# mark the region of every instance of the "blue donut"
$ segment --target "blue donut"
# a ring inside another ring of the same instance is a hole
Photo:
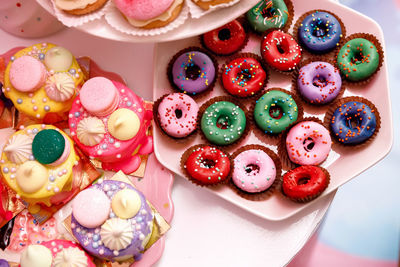
[[[334,49],[338,44],[342,36],[342,29],[340,23],[335,16],[327,12],[321,11],[316,11],[309,15],[303,20],[298,29],[298,36],[300,44],[304,46],[308,50],[315,53],[320,54],[328,52]]]
[[[371,137],[374,133],[376,129],[377,120],[376,119],[374,107],[372,108],[365,103],[356,101],[350,101],[343,104],[335,110],[330,122],[330,127],[332,131],[335,138],[341,143],[349,145],[356,145],[361,143],[365,141]]]

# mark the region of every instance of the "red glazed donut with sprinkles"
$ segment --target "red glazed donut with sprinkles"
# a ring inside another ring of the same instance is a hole
[[[231,168],[231,164],[227,154],[216,148],[211,146],[203,146],[199,145],[191,148],[186,151],[187,158],[184,162],[183,167],[189,177],[195,183],[201,185],[215,185],[219,183],[224,182],[227,178],[230,172]]]
[[[302,50],[296,41],[291,35],[278,30],[274,30],[267,33],[263,38],[261,45],[261,54],[264,60],[272,67],[280,71],[286,72],[294,70],[299,63],[301,59],[302,54]]]
[[[202,35],[202,41],[205,47],[212,51],[214,53],[218,55],[224,55],[224,56],[232,54],[238,51],[245,45],[247,36],[246,32],[244,28],[238,20],[234,20],[214,30],[208,32]]]
[[[260,62],[256,59],[252,57],[248,56],[243,55],[242,57],[240,54],[238,58],[234,59],[224,66],[222,77],[222,81],[224,89],[228,91],[232,95],[240,97],[245,97],[252,96],[258,92],[263,88],[265,84],[267,79],[267,75]]]

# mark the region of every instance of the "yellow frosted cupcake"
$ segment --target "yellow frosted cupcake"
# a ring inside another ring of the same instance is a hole
[[[83,83],[84,78],[78,63],[73,55],[65,48],[48,43],[44,43],[31,46],[21,50],[12,57],[6,68],[5,73],[3,91],[6,97],[10,99],[18,110],[32,118],[38,119],[42,122],[47,123],[53,123],[67,119],[67,113],[70,109],[77,92]]]
[[[0,163],[1,172],[4,180],[9,187],[16,192],[19,197],[30,204],[30,211],[34,213],[35,204],[42,203],[47,206],[61,203],[71,190],[73,182],[73,167],[78,164],[79,157],[76,154],[72,140],[63,132],[57,128],[50,125],[38,124],[29,126],[13,134],[4,145]]]

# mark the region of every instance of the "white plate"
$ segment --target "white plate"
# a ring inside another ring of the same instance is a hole
[[[335,190],[340,186],[375,164],[387,155],[391,148],[393,141],[393,129],[387,69],[385,57],[383,67],[372,80],[364,88],[348,85],[344,96],[359,95],[371,100],[377,107],[381,116],[381,128],[377,136],[367,147],[360,149],[335,146],[323,166],[331,173],[331,181],[329,186],[319,198],[324,196]],[[268,199],[264,201],[250,201],[240,197],[228,187],[226,186],[219,189],[210,189],[215,194],[263,218],[276,221],[285,219],[313,204],[317,200],[304,204],[300,204],[292,202],[275,193]],[[303,13],[313,9],[323,9],[332,11],[343,20],[348,35],[358,32],[366,32],[375,35],[380,41],[385,49],[383,34],[381,29],[377,23],[369,18],[336,2],[325,0],[293,0],[295,11],[294,23]],[[159,44],[155,46],[155,64],[153,98],[157,99],[163,95],[174,91],[169,84],[166,73],[166,68],[171,57],[180,50],[188,46],[199,45],[198,37],[195,37],[179,41]],[[202,142],[199,135],[195,139],[183,144],[171,141],[171,139],[160,133],[160,129],[156,127],[154,136],[155,150],[156,156],[162,164],[171,170],[183,176],[179,162],[181,156],[185,150],[191,146]],[[275,87],[281,87],[290,90],[291,84],[291,76],[287,76],[270,71],[271,75],[268,84],[268,88]],[[256,42],[257,37],[253,36],[243,51],[251,51],[259,54],[260,41]],[[306,107],[305,112],[323,119],[327,108],[310,108]],[[263,144],[251,133],[247,140],[243,141],[241,145],[248,144]],[[225,94],[218,81],[210,97]],[[267,144],[267,146],[276,151],[276,147]],[[201,100],[200,104],[206,101]]]
[[[205,15],[198,19],[188,18],[186,22],[181,26],[164,34],[153,36],[134,36],[122,33],[116,30],[107,24],[104,17],[101,19],[86,23],[83,25],[76,28],[89,34],[108,39],[127,42],[162,42],[178,40],[198,35],[221,26],[225,24],[244,13],[257,3],[260,0],[241,0],[240,2],[230,7],[220,9]],[[50,0],[36,0],[40,5],[53,15],[55,14]]]

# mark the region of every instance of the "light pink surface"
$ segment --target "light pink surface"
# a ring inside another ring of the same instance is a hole
[[[148,20],[156,17],[167,11],[172,4],[175,0],[114,0],[115,4],[122,13],[128,17],[138,20]]]
[[[266,219],[277,221],[286,219],[312,205],[323,197],[334,191],[340,186],[378,162],[390,151],[393,141],[393,129],[386,59],[385,57],[383,66],[374,78],[364,88],[355,86],[348,86],[343,96],[360,95],[372,101],[377,107],[381,115],[381,128],[377,136],[367,147],[360,149],[352,149],[337,146],[333,148],[329,156],[322,166],[328,169],[332,178],[328,187],[320,197],[315,200],[305,204],[294,203],[282,197],[278,194],[273,194],[267,201],[251,201],[240,197],[234,191],[227,187],[223,187],[216,189],[210,189],[210,191],[232,203],[254,214]],[[338,3],[327,0],[298,0],[293,1],[295,12],[294,22],[302,14],[312,9],[322,9],[329,10],[340,16],[345,25],[348,35],[358,32],[368,32],[376,36],[385,48],[382,30],[376,22]],[[172,91],[166,75],[159,74],[165,74],[168,63],[171,57],[180,50],[189,46],[200,45],[197,37],[156,45],[153,99],[157,99],[161,96]],[[183,176],[179,163],[179,158],[187,147],[201,142],[199,135],[188,142],[177,143],[171,142],[160,133],[159,129],[155,128],[154,138],[155,148],[155,153],[162,164],[171,170]],[[291,79],[275,72],[271,72],[268,87],[281,87],[290,90],[291,86]],[[306,107],[305,116],[311,115],[323,119],[326,110],[322,108]],[[252,37],[244,50],[259,53],[260,47],[260,40]],[[263,144],[251,133],[243,143]],[[223,93],[221,86],[217,83],[209,98]],[[276,150],[276,146],[266,145]]]
[[[41,87],[45,83],[46,77],[46,69],[42,62],[33,57],[29,56],[23,56],[16,59],[12,64],[10,68],[10,81],[13,86],[19,91],[24,92],[31,92],[35,91]]]
[[[63,135],[65,142],[65,147],[63,152],[61,156],[54,162],[48,165],[54,166],[57,166],[61,164],[66,161],[69,156],[71,149],[71,142],[64,136]]]
[[[94,77],[85,82],[82,87],[80,91],[80,100],[83,107],[91,114],[97,116],[105,116],[110,114],[115,109],[118,104],[119,100],[119,96],[118,91],[114,85],[109,79],[102,77]]]

